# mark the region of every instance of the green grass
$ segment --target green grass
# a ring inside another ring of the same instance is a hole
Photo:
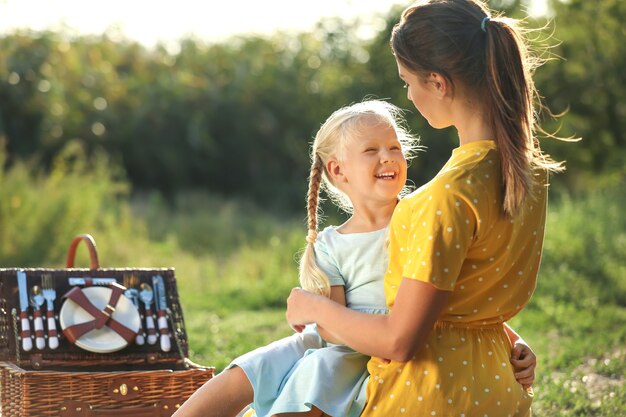
[[[200,310],[195,314],[185,313],[186,325],[191,344],[190,357],[198,363],[213,365],[221,369],[237,356],[247,352],[256,347],[262,346],[272,341],[277,340],[292,333],[285,320],[284,309],[265,309],[253,311],[249,310],[233,311],[223,316],[204,310]]]
[[[62,267],[69,242],[74,235],[87,232],[96,238],[102,267],[175,267],[190,345],[190,359],[222,370],[234,357],[291,333],[284,319],[285,300],[291,287],[297,285],[296,259],[304,243],[304,213],[292,217],[265,211],[248,202],[228,200],[201,193],[183,193],[172,203],[165,203],[157,194],[131,198],[123,177],[102,156],[86,161],[78,145],[70,145],[58,159],[51,175],[42,175],[22,162],[0,171],[0,263],[1,267],[30,266]],[[620,187],[590,191],[576,196],[556,195],[550,205],[544,253],[537,289],[529,306],[510,322],[536,350],[538,362],[534,411],[537,416],[622,416],[626,404],[626,219],[622,214],[626,196]],[[86,250],[78,250],[77,265],[87,266]]]
[[[563,196],[551,203],[544,254],[537,290],[529,306],[511,322],[534,348],[539,358],[535,387],[536,395],[533,410],[537,416],[618,416],[626,405],[626,305],[624,301],[626,294],[626,225],[620,209],[626,202],[619,190],[594,191],[577,197]],[[250,311],[246,308],[228,307],[214,316],[210,332],[206,331],[205,320],[193,321],[210,311],[203,302],[193,302],[184,300],[187,320],[193,354],[201,362],[209,362],[222,369],[233,357],[290,333],[285,323],[283,310],[266,308]],[[295,263],[282,272],[288,275],[270,285],[279,285],[278,298],[267,299],[267,305],[280,305],[295,280]],[[239,300],[254,297],[257,289],[242,289],[235,297]],[[184,281],[180,285],[184,291],[190,282]],[[222,306],[232,306],[232,301],[224,300]],[[301,233],[298,228],[295,240]]]

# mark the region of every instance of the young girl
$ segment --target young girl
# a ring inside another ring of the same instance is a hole
[[[387,102],[372,100],[345,107],[333,113],[320,129],[313,144],[311,173],[307,201],[309,230],[306,248],[300,264],[301,285],[306,289],[327,296],[339,305],[367,314],[381,314],[386,312],[382,278],[387,265],[386,246],[388,224],[406,180],[406,159],[412,156],[417,143],[403,128],[399,118],[399,110]],[[336,345],[323,327],[310,327],[303,332],[276,342],[235,359],[227,369],[206,384],[184,404],[174,416],[233,416],[251,401],[257,416],[284,415],[329,415],[339,417],[358,416],[363,410],[367,357],[343,345]],[[334,202],[352,214],[348,221],[338,227],[330,226],[317,234],[319,189],[323,187]],[[526,369],[519,379],[532,382],[535,359],[530,349],[520,342],[513,353],[515,361],[523,351],[521,363]],[[514,339],[519,337],[511,332]]]
[[[460,144],[434,179],[399,202],[390,224],[389,266],[384,280],[389,315],[365,315],[303,290],[293,289],[288,301],[288,320],[293,326],[316,322],[334,339],[373,357],[368,364],[367,404],[362,416],[529,416],[533,392],[515,383],[510,361],[510,343],[502,324],[518,313],[528,302],[535,287],[544,234],[547,199],[547,172],[561,167],[543,156],[533,135],[534,116],[532,103],[535,93],[523,39],[512,20],[492,16],[486,6],[477,0],[426,0],[407,9],[393,31],[391,41],[401,79],[405,81],[409,99],[434,128],[456,127]]]

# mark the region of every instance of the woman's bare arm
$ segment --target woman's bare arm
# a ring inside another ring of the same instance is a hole
[[[364,354],[404,362],[410,360],[416,351],[426,340],[449,297],[450,292],[438,289],[429,283],[403,278],[392,311],[386,315],[372,315],[351,310],[326,298],[309,293],[299,289],[293,289],[288,300],[287,320],[292,325],[306,324],[315,322],[320,326],[334,339]]]
[[[345,287],[343,286],[331,286],[330,299],[340,305],[346,307]],[[335,338],[321,326],[318,323],[317,330],[321,337],[327,342],[336,344],[340,344],[341,342]]]

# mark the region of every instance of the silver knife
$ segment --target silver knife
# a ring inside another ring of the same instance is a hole
[[[157,320],[160,336],[160,346],[162,351],[167,352],[171,350],[171,344],[166,314],[167,308],[166,296],[164,282],[162,276],[157,275],[152,277],[153,287],[155,291],[155,297],[157,308]]]
[[[68,284],[71,286],[97,285],[103,285],[105,286],[117,282],[116,278],[94,278],[72,277],[68,277]]]
[[[31,351],[33,346],[31,335],[30,325],[28,315],[28,310],[29,304],[27,288],[26,273],[22,270],[17,271],[17,276],[19,295],[20,308],[21,330],[22,347],[24,351]]]

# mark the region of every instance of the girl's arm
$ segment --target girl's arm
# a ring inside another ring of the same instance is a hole
[[[528,388],[533,384],[535,377],[534,371],[536,366],[537,359],[536,356],[528,344],[506,323],[504,323],[504,328],[513,347],[510,360],[515,370],[515,376],[517,380],[524,388]]]
[[[287,319],[292,326],[306,324],[315,322],[336,340],[364,354],[404,362],[410,360],[414,354],[425,342],[450,295],[450,292],[438,289],[429,283],[403,278],[392,311],[386,315],[375,315],[358,312],[347,308],[327,298],[298,289],[293,289],[288,300]]]

